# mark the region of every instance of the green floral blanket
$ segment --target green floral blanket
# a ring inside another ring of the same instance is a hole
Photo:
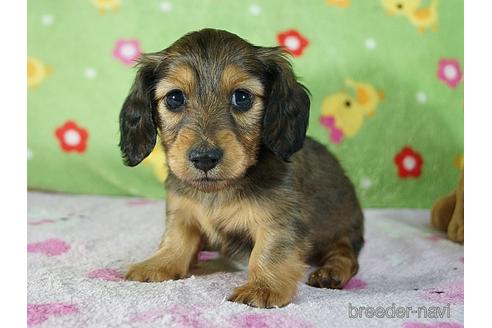
[[[118,113],[135,75],[134,62],[141,53],[161,50],[187,32],[207,27],[224,29],[237,34],[255,44],[266,46],[281,45],[290,52],[296,73],[312,93],[312,102],[309,134],[323,143],[338,156],[355,185],[365,207],[429,207],[434,200],[452,189],[463,166],[463,60],[464,54],[463,1],[459,0],[305,0],[179,0],[162,1],[100,0],[66,1],[37,0],[28,2],[28,184],[30,188],[65,192],[162,197],[165,193],[162,182],[167,175],[164,152],[158,148],[137,168],[123,167],[118,147]]]

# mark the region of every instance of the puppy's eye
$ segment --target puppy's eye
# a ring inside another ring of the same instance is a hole
[[[234,109],[235,109],[242,112],[248,111],[252,106],[253,102],[253,95],[246,90],[242,89],[238,89],[233,92],[231,100],[231,103]]]
[[[182,91],[175,89],[177,90],[172,90],[167,94],[165,98],[166,104],[168,109],[173,112],[177,112],[180,111],[185,103],[185,97]]]

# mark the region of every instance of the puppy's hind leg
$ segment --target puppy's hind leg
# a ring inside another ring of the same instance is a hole
[[[358,262],[356,254],[348,237],[344,237],[334,244],[334,247],[331,248],[322,259],[320,267],[310,275],[307,284],[314,287],[325,288],[340,289],[358,272]]]

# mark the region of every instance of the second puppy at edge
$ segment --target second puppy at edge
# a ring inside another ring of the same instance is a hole
[[[264,308],[283,306],[291,302],[309,264],[320,267],[309,276],[308,284],[315,287],[342,288],[358,270],[358,255],[363,243],[363,216],[354,188],[336,159],[323,145],[306,136],[310,103],[307,89],[298,82],[283,51],[276,47],[260,47],[252,45],[236,35],[222,30],[205,29],[185,35],[165,50],[142,56],[134,83],[120,113],[120,146],[125,163],[130,166],[136,166],[153,150],[158,132],[166,154],[169,173],[166,183],[167,197],[166,228],[157,252],[146,260],[131,266],[126,276],[129,280],[152,282],[184,278],[200,250],[219,250],[224,256],[234,258],[249,257],[247,282],[234,289],[228,300]]]

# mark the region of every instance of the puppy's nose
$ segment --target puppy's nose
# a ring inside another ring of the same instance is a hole
[[[189,160],[193,163],[194,167],[205,172],[209,171],[215,167],[221,159],[223,155],[223,151],[217,148],[211,149],[194,149],[189,152]]]

